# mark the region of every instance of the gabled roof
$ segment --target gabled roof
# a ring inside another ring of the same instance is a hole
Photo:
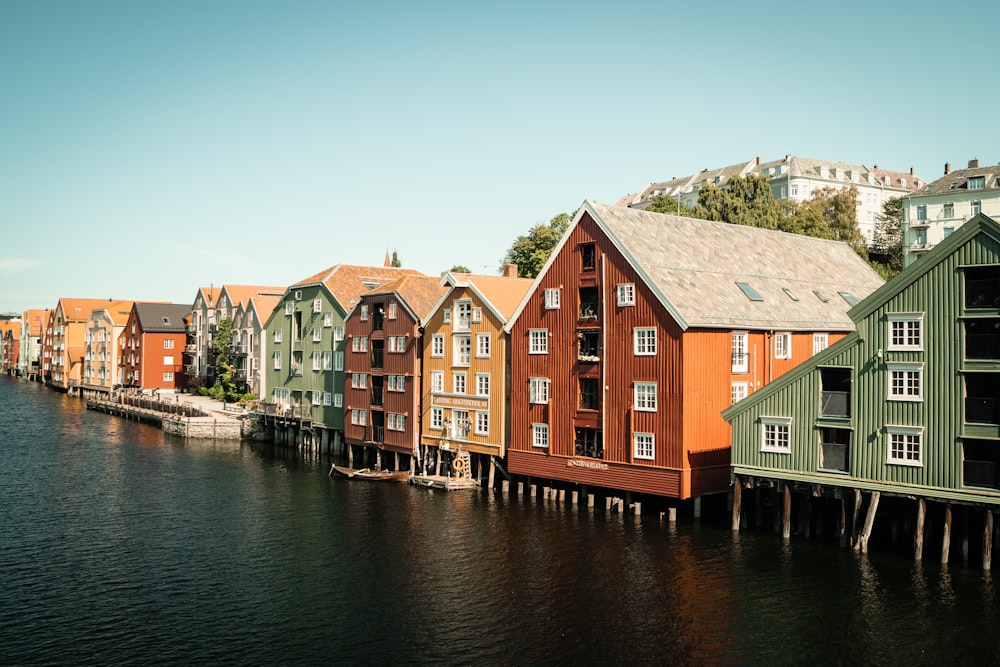
[[[234,285],[233,285],[225,284],[219,292],[220,296],[223,290],[228,296],[233,306],[246,305],[252,298],[269,297],[279,300],[286,290],[285,286]]]
[[[202,287],[198,288],[198,292],[202,299],[205,303],[207,308],[213,308],[215,305],[215,299],[218,293],[219,292],[213,288],[215,287]],[[197,294],[196,296],[195,302],[197,299]]]
[[[473,291],[481,302],[487,307],[502,324],[506,323],[534,283],[532,279],[515,277],[444,272],[439,283],[448,288],[434,308],[427,315],[427,319],[445,303],[454,289],[466,286]]]
[[[139,325],[144,333],[168,333],[181,332],[186,330],[185,320],[191,312],[191,306],[184,304],[137,302],[134,306]]]
[[[690,327],[800,330],[813,331],[850,331],[855,327],[846,311],[884,283],[880,277],[845,243],[770,230],[655,213],[586,201],[537,278],[534,291],[584,215],[588,214],[649,287],[683,330]],[[508,324],[507,330],[531,297],[529,292]]]
[[[406,275],[384,284],[369,293],[373,295],[382,295],[395,294],[401,303],[410,313],[416,322],[422,323],[439,302],[442,295],[449,289],[442,285],[438,277],[421,275]]]
[[[115,299],[62,298],[59,301],[64,322],[82,322],[88,320],[93,310],[107,307],[111,304],[115,303]]]
[[[41,336],[50,311],[46,309],[31,309],[24,312],[23,318],[27,324],[29,336]]]
[[[255,310],[257,321],[263,323],[267,321],[275,309],[281,301],[282,293],[276,296],[268,295],[256,295],[250,298],[244,305],[244,310]]]
[[[973,191],[978,192],[985,190],[995,190],[1000,189],[1000,165],[992,165],[983,167],[977,167],[951,171],[940,178],[930,183],[918,192],[913,193],[914,197],[925,195],[944,195],[950,193],[962,193],[970,191],[968,186],[970,178],[982,176],[984,181],[984,187]]]
[[[350,310],[362,295],[400,277],[409,275],[418,276],[425,275],[417,270],[396,267],[344,265],[339,263],[292,285],[288,289],[321,284],[327,287],[345,313]]]
[[[93,309],[106,312],[114,325],[120,326],[124,326],[127,322],[130,316],[134,301],[130,300],[117,300],[103,307]]]

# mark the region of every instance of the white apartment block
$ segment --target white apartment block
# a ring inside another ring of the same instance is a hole
[[[980,167],[978,159],[969,160],[967,169],[951,171],[950,164],[945,164],[943,176],[903,198],[902,246],[903,250],[903,267],[908,266],[974,216],[982,213],[1000,221],[1000,165]]]
[[[698,203],[699,189],[710,184],[723,188],[732,177],[759,174],[768,178],[774,199],[789,199],[800,202],[808,200],[814,192],[827,187],[837,189],[853,186],[857,188],[859,199],[857,217],[859,229],[870,245],[873,241],[877,216],[881,215],[883,203],[889,199],[901,197],[925,186],[926,182],[914,175],[912,167],[908,172],[887,171],[875,165],[871,167],[803,158],[788,154],[779,160],[764,162],[758,157],[747,162],[712,170],[705,169],[696,174],[651,184],[639,193],[627,195],[618,201],[618,205],[645,209],[655,197],[661,195],[675,199],[691,209]]]

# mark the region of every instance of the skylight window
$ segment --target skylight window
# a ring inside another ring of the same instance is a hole
[[[783,288],[784,291],[789,298],[793,301],[797,301],[799,300],[797,296],[788,288]]]
[[[858,298],[851,294],[847,292],[842,291],[838,293],[848,304],[852,305],[856,305],[860,302]]]
[[[170,323],[169,317],[164,316],[162,319],[164,325],[169,325]]]
[[[753,288],[749,283],[743,282],[737,282],[738,286],[751,301],[763,301],[763,299]]]
[[[820,300],[825,303],[829,302],[829,299],[823,295],[823,294],[816,290],[813,290],[814,295]]]

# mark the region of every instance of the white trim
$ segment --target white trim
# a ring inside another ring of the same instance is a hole
[[[900,465],[912,467],[923,467],[922,457],[923,453],[923,427],[886,425],[886,464],[891,465]],[[892,440],[894,436],[901,436],[908,439],[916,438],[916,458],[907,458],[911,443],[906,441],[902,443],[903,457],[893,457],[892,452],[893,445]]]
[[[783,454],[791,454],[791,432],[792,418],[788,417],[768,416],[762,416],[759,418],[760,428],[760,451]],[[780,427],[784,430],[786,445],[784,446],[768,444],[768,436],[767,431],[768,427]]]

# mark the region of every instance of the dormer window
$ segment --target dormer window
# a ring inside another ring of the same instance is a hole
[[[977,190],[985,188],[985,176],[975,176],[969,178],[968,181],[967,188],[970,190]]]

